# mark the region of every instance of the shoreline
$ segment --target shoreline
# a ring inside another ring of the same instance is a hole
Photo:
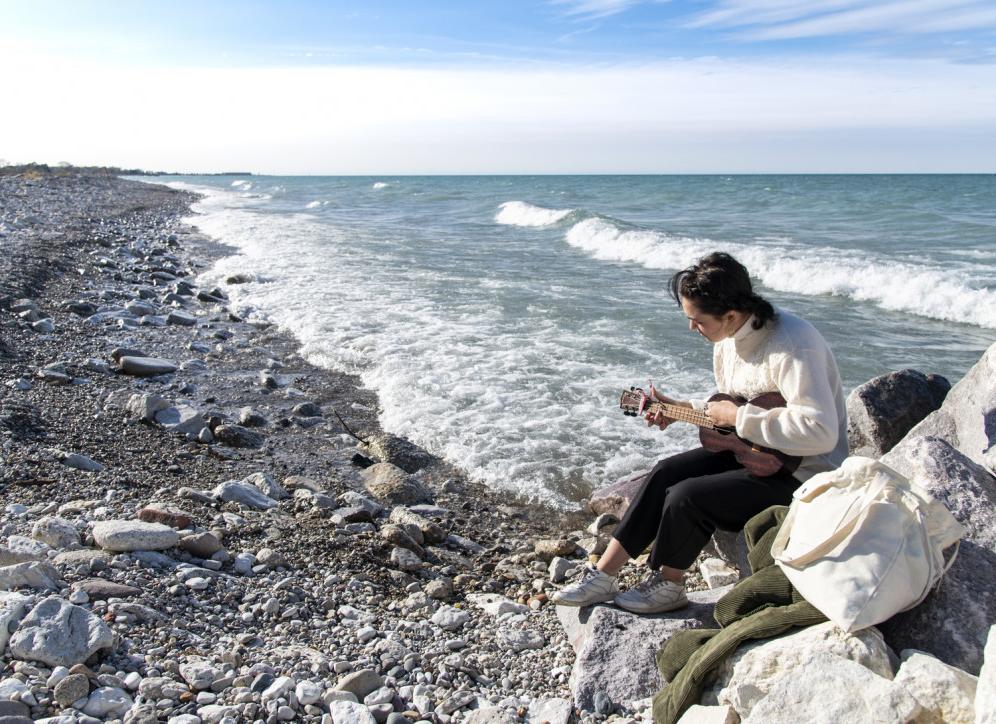
[[[409,713],[408,719],[443,722],[464,720],[469,711],[497,706],[513,717],[543,699],[571,699],[566,680],[574,655],[546,597],[549,555],[536,553],[542,539],[560,539],[573,521],[468,480],[460,471],[397,438],[378,448],[359,447],[333,417],[333,407],[360,437],[380,437],[376,395],[351,375],[311,366],[299,356],[297,340],[272,325],[247,323],[228,311],[222,290],[196,289],[190,281],[230,249],[180,224],[193,197],[165,187],[113,178],[76,175],[27,179],[0,177],[3,332],[0,416],[4,509],[0,518],[7,560],[22,554],[10,537],[31,538],[41,521],[59,517],[75,529],[80,543],[34,549],[23,561],[42,568],[53,565],[57,580],[31,594],[29,605],[42,600],[44,588],[108,623],[118,644],[91,660],[89,697],[114,682],[136,709],[151,706],[159,716],[224,715],[267,721],[283,705],[305,721],[326,718],[344,680],[359,672],[390,690],[388,701],[368,705],[375,716]],[[128,520],[156,506],[183,511],[185,520],[171,519],[183,538],[212,536],[221,547],[213,553],[174,544],[157,553],[98,551],[94,534],[103,520]],[[363,510],[364,474],[353,458],[416,457],[423,468],[406,477],[428,494],[415,523],[395,524],[389,490],[379,516]],[[33,693],[21,697],[36,718],[86,711],[86,700],[55,704],[53,668],[4,656],[0,679],[21,678]],[[111,355],[113,348],[137,348],[143,354],[180,364],[175,373],[142,378],[120,374]],[[222,483],[258,475],[256,486],[283,500],[262,511],[216,494]],[[150,406],[163,405],[200,420],[195,441],[166,430]],[[320,690],[319,698],[270,696],[250,685],[259,677]],[[214,673],[209,696],[201,696],[183,672],[199,661]],[[182,689],[172,698],[143,695],[144,682],[165,676]],[[97,464],[93,473],[75,468],[80,456]],[[246,430],[218,443],[224,427]],[[446,534],[430,543],[419,527]],[[263,427],[248,427],[255,414],[267,420]]]

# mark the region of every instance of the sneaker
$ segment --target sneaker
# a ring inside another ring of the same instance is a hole
[[[688,602],[684,585],[665,579],[659,571],[652,571],[638,584],[625,592],[615,596],[614,601],[616,605],[626,610],[636,613],[658,613],[675,610],[684,607]]]
[[[619,590],[616,577],[600,571],[589,565],[584,568],[578,581],[565,586],[552,596],[552,602],[558,605],[581,607],[611,601],[615,598]]]

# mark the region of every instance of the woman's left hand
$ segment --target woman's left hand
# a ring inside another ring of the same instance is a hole
[[[732,427],[736,426],[736,421],[738,406],[729,400],[709,402],[706,407],[706,414],[717,426]]]

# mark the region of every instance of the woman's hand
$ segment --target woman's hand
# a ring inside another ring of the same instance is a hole
[[[671,424],[676,420],[666,417],[659,411],[653,414],[648,413],[645,418],[649,427],[656,425],[662,430],[666,429]]]
[[[691,407],[690,403],[673,399],[658,392],[651,381],[649,387],[648,398],[653,402],[660,402],[672,405],[686,407]],[[657,426],[662,430],[666,429],[669,425],[676,421],[672,418],[667,417],[658,411],[657,413],[644,415],[648,426]]]
[[[716,426],[729,427],[735,427],[736,425],[738,406],[729,400],[709,402],[706,407],[706,414]]]

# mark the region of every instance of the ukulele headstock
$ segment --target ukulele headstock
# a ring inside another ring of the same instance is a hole
[[[637,416],[642,414],[649,400],[642,388],[635,387],[631,386],[629,390],[624,390],[621,396],[619,405],[622,410],[624,415],[631,416]]]

